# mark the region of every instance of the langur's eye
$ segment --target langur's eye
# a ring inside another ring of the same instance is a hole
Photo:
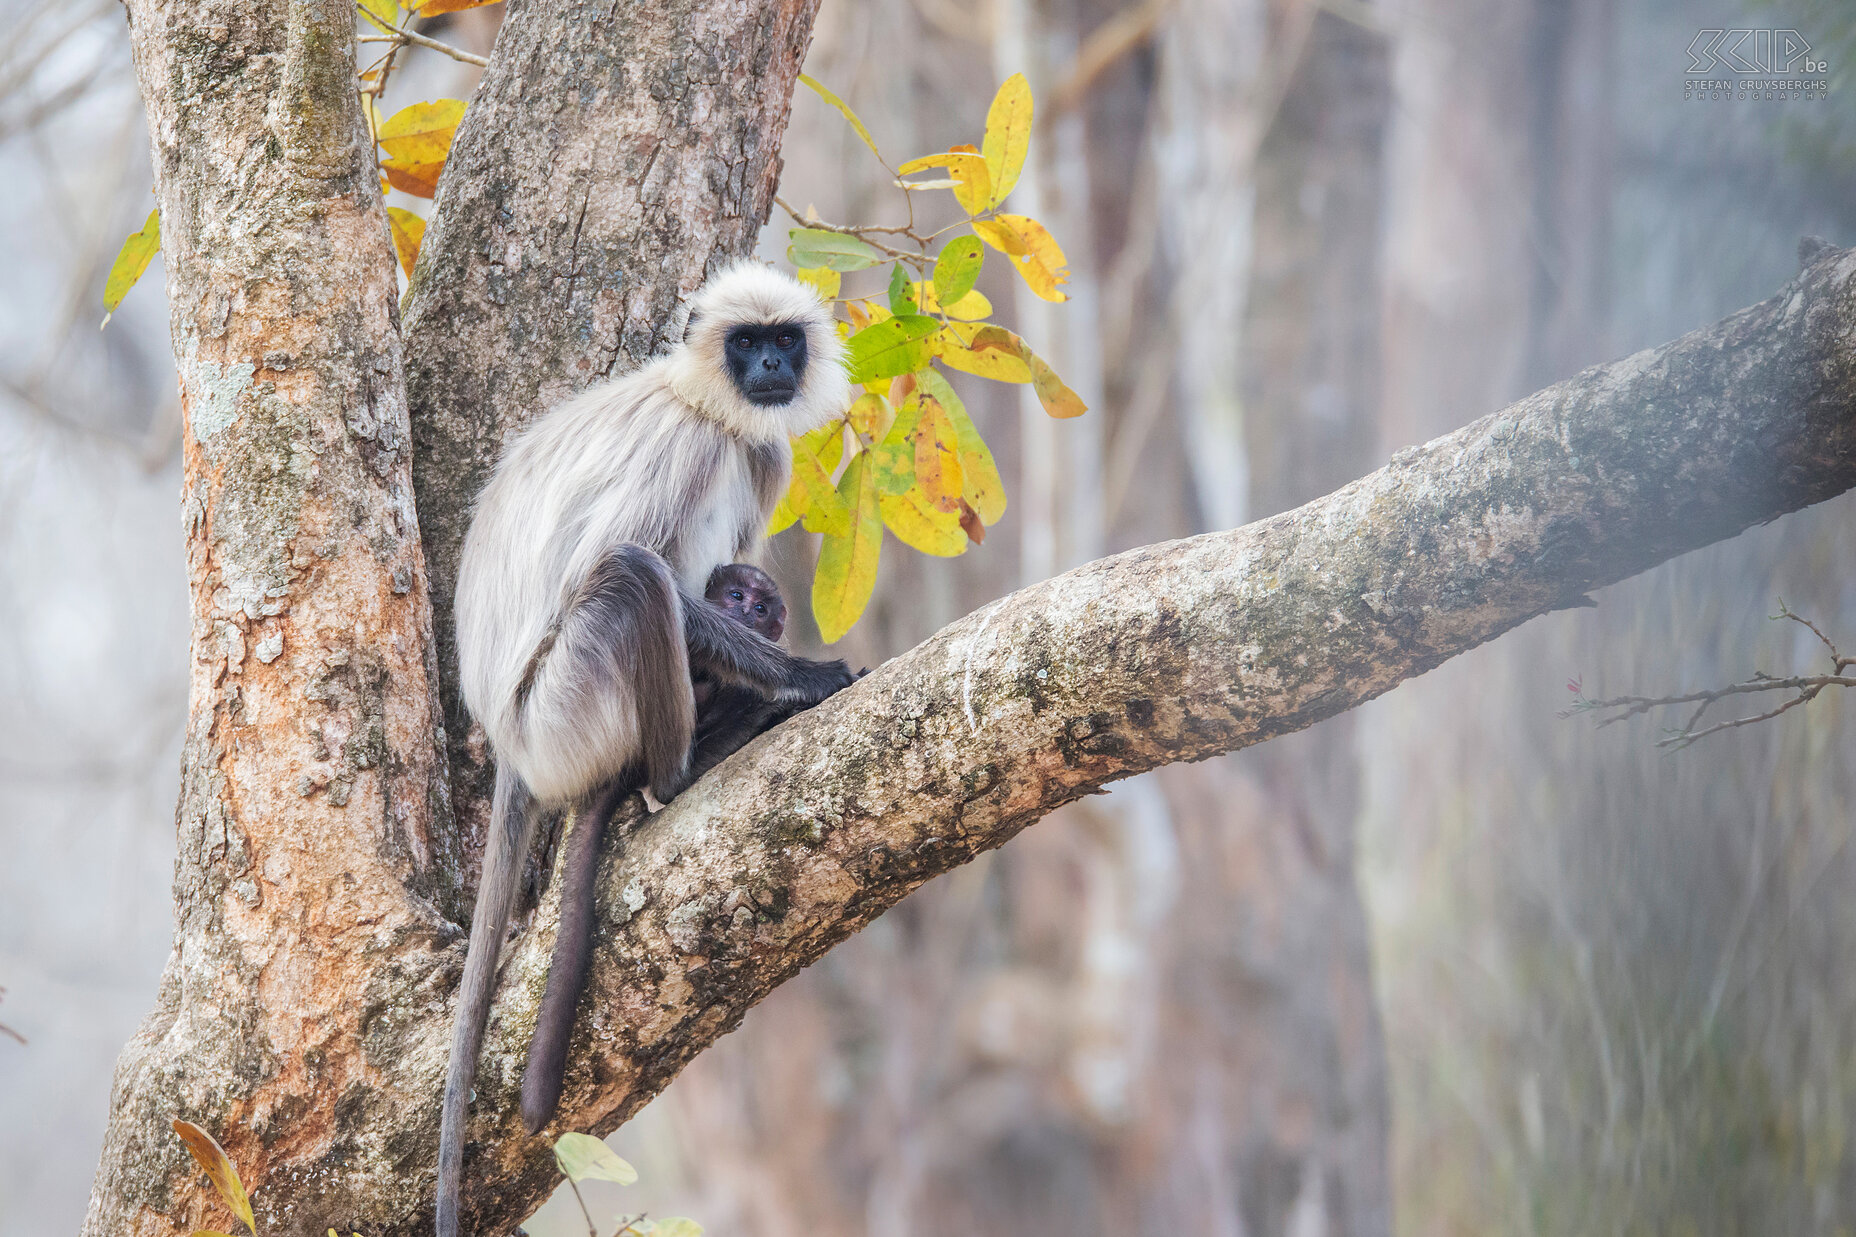
[[[729,595],[731,599],[739,602],[744,600],[744,593],[739,589],[730,591]]]
[[[791,332],[783,332],[778,335],[777,340],[778,346],[784,349],[788,349],[794,346],[797,341],[796,336]]]
[[[735,337],[733,341],[736,347],[743,349],[747,349],[752,347],[754,342],[752,337],[746,334],[742,334]]]
[[[766,607],[764,603],[756,603],[755,608],[756,613],[761,614],[766,614]]]

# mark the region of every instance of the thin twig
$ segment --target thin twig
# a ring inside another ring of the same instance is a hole
[[[1680,750],[1702,738],[1728,730],[1767,721],[1812,700],[1826,687],[1856,687],[1856,677],[1843,673],[1856,665],[1856,657],[1845,656],[1814,622],[1795,613],[1780,598],[1779,611],[1771,620],[1791,620],[1809,629],[1825,647],[1833,669],[1827,674],[1774,677],[1759,672],[1749,679],[1723,687],[1655,697],[1627,696],[1596,700],[1584,697],[1578,680],[1569,685],[1575,696],[1573,704],[1559,714],[1563,717],[1585,712],[1612,713],[1595,721],[1600,728],[1661,708],[1689,704],[1696,706],[1681,725],[1656,745],[1665,749]],[[1697,730],[1710,706],[1734,696],[1773,691],[1791,691],[1797,693],[1780,705],[1760,713],[1721,722]]]
[[[357,3],[356,10],[371,23],[384,32],[408,43],[439,52],[460,62],[483,68],[489,66],[487,58],[470,53],[387,22]],[[373,41],[365,36],[358,41]]]
[[[588,1226],[589,1237],[599,1237],[595,1224],[574,1179],[568,1175],[567,1181],[571,1188]]]
[[[925,267],[929,260],[925,253],[910,253],[867,238],[867,233],[904,234],[924,247],[928,241],[906,228],[832,224],[819,220],[805,218],[788,203],[776,195],[775,201],[799,226],[852,236],[893,258],[908,261],[919,267]]]

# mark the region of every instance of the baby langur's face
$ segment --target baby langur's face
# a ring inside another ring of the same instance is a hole
[[[770,641],[778,642],[783,634],[787,611],[782,595],[772,579],[757,568],[739,564],[731,564],[717,568],[710,578],[704,597],[742,624],[754,630]]]
[[[758,407],[777,406],[790,402],[798,392],[807,360],[806,332],[803,325],[793,323],[737,324],[726,334],[725,355],[730,375],[742,397]]]

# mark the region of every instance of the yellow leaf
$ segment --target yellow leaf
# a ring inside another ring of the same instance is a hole
[[[983,329],[983,324],[955,323],[944,326],[930,341],[935,355],[951,368],[977,376],[1003,382],[1020,384],[1032,381],[1031,369],[1016,353],[997,350],[976,350],[971,346],[977,330]]]
[[[1067,295],[1060,290],[1060,285],[1068,281],[1067,261],[1054,239],[1043,225],[1025,216],[1001,214],[990,220],[975,220],[972,225],[976,233],[991,246],[1008,256],[1011,263],[1034,293],[1046,301],[1061,302],[1067,300]]]
[[[963,488],[962,472],[955,429],[946,410],[931,395],[920,398],[921,411],[914,434],[914,455],[915,489],[922,496],[922,504],[944,513],[958,514]]]
[[[812,605],[823,642],[830,644],[842,638],[860,617],[873,592],[881,546],[883,523],[879,508],[875,472],[866,465],[867,455],[859,455],[850,462],[837,490],[854,513],[854,525],[848,536],[827,535],[823,540],[813,582]]]
[[[417,14],[422,17],[429,17],[476,8],[499,2],[499,0],[428,0],[415,6]]]
[[[865,125],[842,99],[815,79],[801,72],[797,79],[813,90],[827,103],[840,112],[881,163],[883,160],[871,134]]]
[[[417,196],[432,197],[456,132],[467,106],[462,100],[442,99],[410,105],[379,125],[377,143],[391,156],[381,167],[392,186]]]
[[[400,6],[393,0],[356,0],[360,8],[366,15],[390,28],[398,26],[401,18]]]
[[[913,284],[915,297],[922,313],[927,314],[943,314],[953,319],[967,321],[983,319],[992,315],[992,305],[987,298],[976,290],[969,290],[950,305],[943,307],[939,302],[938,296],[932,281],[917,281]]]
[[[995,524],[1005,513],[1007,502],[1003,482],[991,452],[951,384],[937,370],[929,369],[921,374],[921,389],[942,407],[952,423],[958,443],[963,482],[962,495],[985,526]]]
[[[106,314],[100,326],[105,326],[122,300],[139,279],[160,247],[159,210],[151,210],[141,229],[127,236],[107,275],[103,299]]]
[[[800,517],[789,504],[786,497],[782,497],[775,507],[769,518],[770,519],[762,537],[770,538],[792,526]]]
[[[1047,414],[1053,417],[1065,419],[1081,415],[1087,411],[1087,406],[1021,338],[1002,328],[992,325],[983,325],[974,334],[971,347],[975,352],[994,352],[1015,355],[1028,367],[1035,390]]]
[[[912,490],[900,496],[882,495],[878,501],[883,522],[900,541],[914,549],[933,556],[950,557],[964,553],[969,543],[958,514],[950,514],[923,505],[919,490]]]
[[[1044,360],[1034,354],[1028,354],[1027,358],[1032,370],[1034,388],[1047,414],[1055,418],[1066,419],[1082,415],[1087,411],[1087,406],[1075,392],[1067,386]]]
[[[457,129],[468,107],[464,100],[440,99],[433,101],[413,104],[399,110],[379,127],[379,143],[390,155],[407,164],[444,162]]]
[[[846,415],[851,425],[859,434],[873,438],[879,436],[890,418],[887,400],[880,394],[866,394],[856,400]]]
[[[794,444],[794,469],[793,486],[789,491],[788,504],[802,517],[806,531],[835,535],[845,535],[851,531],[851,513],[832,483],[828,468],[804,441]]]
[[[976,154],[953,150],[908,161],[897,169],[899,174],[905,175],[932,167],[945,167],[959,184],[954,189],[955,198],[968,215],[975,215],[988,208],[991,203],[991,182],[985,159]]]
[[[426,224],[418,215],[399,207],[387,207],[392,238],[404,273],[410,277],[418,256]]]
[[[392,187],[416,196],[430,199],[435,196],[437,183],[445,165],[441,163],[402,165],[389,161],[381,166],[388,182]]]
[[[988,206],[996,205],[1008,195],[1020,177],[1027,155],[1032,128],[1033,102],[1030,88],[1023,74],[1014,74],[1002,84],[990,106],[981,150],[989,172],[991,190]]]
[[[813,288],[823,301],[837,298],[843,281],[841,272],[825,267],[796,269],[795,276],[799,281]]]
[[[202,1128],[189,1122],[177,1119],[171,1121],[171,1127],[187,1146],[192,1156],[236,1216],[255,1236],[255,1223],[249,1199],[235,1168],[215,1139]]]

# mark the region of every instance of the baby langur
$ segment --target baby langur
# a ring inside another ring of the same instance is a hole
[[[839,341],[824,304],[805,286],[763,267],[743,264],[716,276],[695,296],[685,342],[669,355],[552,409],[508,446],[479,498],[460,561],[455,607],[460,680],[465,704],[488,737],[497,764],[492,812],[455,1022],[441,1120],[437,1209],[437,1237],[456,1237],[467,1107],[503,942],[536,818],[542,808],[586,803],[606,815],[638,786],[666,803],[688,783],[695,718],[691,669],[794,707],[809,707],[852,681],[845,664],[798,659],[700,598],[713,570],[753,548],[790,476],[790,439],[839,416],[851,399]]]
[[[607,823],[631,788],[620,781],[607,784],[576,820],[566,840],[562,864],[560,913],[555,943],[522,1083],[521,1108],[530,1133],[537,1132],[553,1116],[562,1088],[569,1042],[590,959],[598,857]],[[696,711],[689,777],[693,781],[752,739],[800,710],[796,703],[780,703],[751,688],[723,682],[705,670],[694,671],[691,683]],[[775,582],[757,567],[738,563],[719,566],[711,576],[704,600],[730,619],[776,643],[783,634],[787,608]]]
[[[698,778],[748,742],[799,711],[793,704],[778,702],[751,688],[719,682],[712,676],[698,672],[693,678],[696,718],[690,766],[690,778]],[[776,642],[782,638],[788,609],[775,581],[761,569],[737,562],[715,569],[705,593],[706,600],[739,623]]]

